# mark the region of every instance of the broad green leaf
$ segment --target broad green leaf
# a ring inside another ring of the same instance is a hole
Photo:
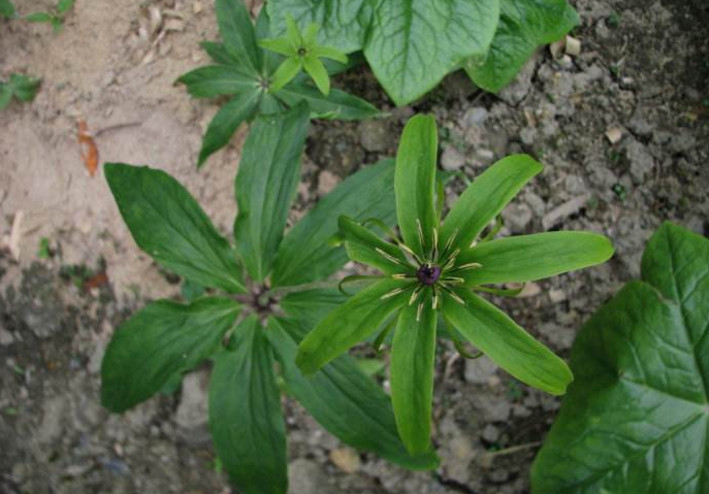
[[[229,244],[217,231],[210,220],[186,189],[165,172],[144,167],[108,163],[104,167],[107,180],[123,218],[138,246],[166,268],[199,284],[220,288],[231,293],[243,293],[245,289],[241,277],[241,269],[236,260],[236,256]]]
[[[326,69],[322,62],[317,57],[305,57],[303,60],[303,66],[305,70],[315,83],[321,93],[327,96],[330,91],[330,80]]]
[[[501,11],[499,25],[487,56],[483,61],[477,58],[466,61],[465,68],[476,85],[488,91],[496,92],[512,81],[522,67],[540,45],[551,43],[561,38],[579,23],[578,15],[566,0],[500,0]]]
[[[381,113],[378,109],[366,101],[343,91],[331,89],[328,95],[324,96],[319,90],[311,86],[294,82],[275,93],[277,97],[288,105],[293,106],[302,100],[307,102],[315,118],[324,118],[346,120],[361,120],[376,117]]]
[[[215,63],[222,65],[226,65],[238,67],[238,62],[227,50],[223,43],[204,41],[200,43],[200,45]]]
[[[435,118],[430,115],[418,115],[409,120],[404,130],[400,141],[396,159],[395,190],[398,224],[405,244],[415,252],[425,257],[432,248],[433,230],[438,227],[434,199],[438,142]]]
[[[273,351],[256,316],[252,316],[239,325],[232,337],[234,341],[230,345],[230,350],[215,356],[209,391],[209,423],[216,451],[234,485],[244,494],[286,494],[288,485],[287,468],[286,433],[274,368]]]
[[[584,268],[605,262],[613,255],[613,246],[605,236],[587,232],[561,231],[529,235],[509,237],[482,243],[462,253],[456,262],[463,264],[475,262],[481,264],[482,268],[466,271],[459,274],[465,279],[468,286],[498,283],[520,282],[533,281]]]
[[[659,493],[702,494],[709,491],[709,291],[709,240],[672,224],[663,224],[651,239],[643,256],[642,281],[631,281],[583,327],[572,350],[571,365],[576,378],[563,402],[560,414],[534,464],[532,472],[533,493],[538,494],[563,492],[570,494],[611,492],[616,493]]]
[[[245,91],[253,91],[258,89],[258,82],[253,76],[247,75],[234,66],[220,65],[213,65],[198,68],[183,75],[176,81],[185,84],[190,95],[196,98],[211,98],[223,95],[230,95]]]
[[[3,16],[8,19],[11,19],[15,17],[15,8],[13,3],[9,0],[0,0],[0,16]]]
[[[136,313],[118,328],[106,350],[101,369],[101,403],[109,410],[120,413],[149,398],[160,390],[176,374],[190,369],[219,350],[223,336],[233,325],[240,311],[240,306],[230,299],[212,297],[199,300],[188,306],[165,300],[152,303]]]
[[[410,284],[395,280],[382,280],[364,289],[333,311],[318,324],[301,343],[295,363],[305,375],[313,374],[328,362],[344,353],[353,346],[363,341],[376,331],[389,316],[406,303],[406,299],[411,295],[410,290],[403,290]]]
[[[351,219],[343,216],[339,220],[339,229],[345,241],[345,245],[348,255],[351,260],[372,266],[387,274],[401,273],[405,271],[404,267],[409,265],[407,259],[398,247],[384,240],[370,230]]]
[[[555,395],[562,395],[574,377],[565,362],[536,340],[498,308],[467,290],[456,290],[457,295],[465,301],[465,305],[460,304],[448,295],[444,295],[443,302],[444,317],[472,344],[514,377],[531,386]]]
[[[260,90],[254,89],[254,90],[238,94],[225,105],[221,107],[210,123],[203,139],[198,161],[198,167],[201,167],[210,155],[227,145],[233,135],[241,124],[253,117],[254,113],[258,106],[261,94]]]
[[[286,14],[292,14],[301,30],[308,27],[311,23],[319,24],[318,41],[321,45],[334,47],[347,53],[359,50],[363,47],[367,29],[371,19],[372,9],[370,0],[272,0],[267,3],[268,11],[273,24],[274,35],[280,36],[286,32]]]
[[[44,12],[38,12],[29,14],[24,17],[24,20],[35,23],[52,23],[54,19],[54,16],[48,13]]]
[[[334,248],[327,244],[329,240],[338,233],[338,218],[342,215],[347,215],[357,221],[373,218],[378,218],[388,225],[395,224],[395,210],[394,199],[391,195],[391,185],[394,174],[394,164],[392,160],[385,160],[377,164],[363,169],[346,179],[329,194],[320,200],[292,229],[284,238],[275,261],[272,276],[273,286],[291,286],[325,279],[334,273],[348,261],[344,247]]]
[[[272,92],[276,92],[285,86],[295,78],[300,72],[303,64],[299,58],[286,58],[280,65],[271,78],[269,87]]]
[[[361,450],[371,451],[383,458],[407,468],[418,470],[432,469],[438,467],[438,459],[433,452],[414,456],[409,454],[399,438],[389,398],[374,381],[365,374],[354,359],[346,355],[337,358],[311,378],[304,377],[294,363],[298,343],[311,327],[308,322],[293,318],[287,307],[288,317],[278,321],[270,320],[266,334],[272,344],[281,367],[288,392],[298,400],[323,427],[347,444]],[[323,294],[313,291],[307,294],[317,303]]]
[[[73,6],[75,2],[75,0],[59,0],[57,4],[56,10],[60,15],[64,14],[70,10]]]
[[[261,52],[256,43],[254,28],[249,14],[242,0],[216,0],[216,14],[221,37],[227,50],[238,62],[244,71],[256,75],[260,74],[262,61]]]
[[[511,155],[495,163],[473,181],[453,206],[443,224],[441,234],[441,242],[445,243],[455,232],[455,244],[464,251],[468,248],[483,230],[504,208],[516,195],[528,181],[542,170],[543,166],[527,155]]]
[[[436,334],[437,312],[431,307],[431,296],[428,288],[421,299],[420,305],[416,304],[405,307],[399,315],[392,345],[390,377],[392,402],[398,429],[404,443],[409,451],[415,454],[427,451],[430,447],[431,422]]]
[[[309,109],[304,103],[285,113],[260,117],[255,120],[244,146],[235,185],[238,213],[234,228],[234,235],[237,242],[237,248],[251,277],[257,281],[262,281],[269,273],[286,225],[289,210],[299,182],[301,158],[309,125]]]
[[[378,0],[372,19],[364,53],[377,79],[397,105],[407,104],[422,96],[440,82],[446,74],[457,67],[467,58],[484,56],[492,41],[499,18],[499,0],[450,0],[435,2],[424,0]]]

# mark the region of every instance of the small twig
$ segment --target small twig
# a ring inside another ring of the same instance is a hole
[[[486,459],[491,459],[497,456],[502,456],[517,453],[517,452],[538,447],[542,445],[542,441],[537,441],[533,442],[519,445],[484,454]]]
[[[112,125],[101,129],[94,132],[92,136],[97,137],[104,133],[110,132],[136,126],[141,126],[143,122],[127,122],[129,123],[124,123]]]

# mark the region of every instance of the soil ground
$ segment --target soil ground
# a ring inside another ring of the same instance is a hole
[[[216,102],[192,100],[174,81],[182,73],[207,61],[197,42],[218,37],[211,0],[118,0],[107,2],[78,0],[61,33],[53,34],[48,26],[0,21],[0,78],[19,71],[43,78],[42,88],[33,104],[13,104],[0,115],[0,431],[0,493],[229,493],[228,482],[216,466],[204,412],[205,368],[188,376],[177,393],[153,399],[120,417],[100,408],[98,371],[104,348],[116,326],[149,299],[177,296],[180,281],[162,271],[136,247],[118,213],[101,173],[91,178],[82,164],[76,139],[76,119],[84,118],[96,137],[101,162],[123,162],[164,168],[187,186],[223,231],[230,232],[234,214],[233,182],[244,131],[198,173],[194,168],[202,133],[217,107]],[[572,34],[583,42],[580,55],[556,61],[545,48],[527,65],[514,84],[496,96],[477,91],[461,73],[454,74],[419,103],[395,110],[366,70],[340,77],[337,84],[392,112],[389,118],[362,123],[317,122],[308,145],[298,203],[305,209],[358,167],[394,153],[403,123],[416,112],[434,112],[441,128],[442,165],[472,179],[497,159],[518,151],[533,154],[547,167],[505,212],[506,234],[565,229],[593,230],[610,236],[618,252],[609,264],[527,286],[519,300],[497,300],[518,322],[564,357],[580,327],[625,282],[639,275],[639,260],[646,240],[663,220],[672,220],[705,235],[709,230],[709,7],[703,0],[576,0],[582,23]],[[530,464],[559,407],[559,400],[520,385],[485,359],[465,362],[449,347],[438,359],[435,394],[435,442],[443,461],[438,472],[410,473],[367,454],[356,453],[325,432],[296,404],[287,400],[292,494],[527,493]],[[16,0],[19,12],[26,13],[51,5],[49,1]],[[449,185],[450,202],[463,188],[462,177]],[[162,21],[151,24],[150,10],[161,12]],[[42,238],[50,240],[45,255],[38,255]]]

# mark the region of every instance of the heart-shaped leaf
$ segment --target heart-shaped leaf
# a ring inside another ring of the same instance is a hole
[[[564,0],[500,0],[500,21],[488,54],[483,63],[479,58],[473,58],[467,61],[465,68],[476,85],[488,91],[496,92],[512,81],[524,64],[539,46],[557,41],[579,23],[578,13]]]
[[[572,350],[571,367],[576,377],[562,406],[560,414],[535,462],[532,473],[533,492],[537,494],[554,493],[682,493],[703,494],[709,490],[709,240],[667,222],[660,228],[650,241],[643,257],[641,282],[630,282],[584,326]]]
[[[493,38],[499,17],[499,0],[379,0],[375,8],[365,49],[365,55],[377,78],[397,105],[403,105],[422,96],[442,80],[444,76],[467,58],[484,56]]]

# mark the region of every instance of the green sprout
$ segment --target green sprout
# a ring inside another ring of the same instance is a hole
[[[292,15],[288,14],[286,18],[287,31],[285,36],[281,38],[259,40],[259,46],[287,57],[280,65],[274,74],[271,83],[271,90],[276,91],[282,88],[290,82],[303,70],[312,78],[318,88],[324,95],[328,95],[330,91],[330,81],[327,69],[320,58],[328,58],[344,64],[349,60],[345,54],[333,48],[319,45],[317,41],[317,33],[319,28],[317,24],[311,24],[301,33]]]
[[[9,0],[0,0],[0,17],[4,17],[8,19],[16,18],[16,14],[14,4]]]
[[[8,107],[13,98],[23,102],[28,102],[33,100],[38,90],[41,80],[36,78],[31,77],[20,74],[11,74],[9,79],[5,82],[0,82],[0,111]]]
[[[436,164],[438,145],[435,119],[430,116],[416,116],[408,123],[402,136],[396,162],[394,186],[400,237],[382,223],[373,222],[390,237],[388,242],[355,220],[340,217],[340,232],[351,260],[370,265],[382,272],[372,283],[325,317],[301,343],[296,362],[303,373],[312,374],[332,359],[381,330],[385,332],[393,330],[390,377],[393,408],[399,433],[410,452],[424,452],[430,448],[433,377],[438,315],[467,341],[520,381],[555,395],[563,394],[573,377],[566,363],[514,322],[509,316],[474,292],[506,293],[488,285],[529,282],[605,262],[613,255],[613,247],[606,237],[594,233],[563,231],[496,239],[495,230],[479,239],[485,229],[528,181],[542,170],[542,165],[525,155],[512,155],[494,164],[468,187],[443,221],[441,217],[443,189],[436,194]]]
[[[69,10],[73,7],[75,0],[59,0],[55,8],[55,12],[52,13],[48,12],[35,12],[24,17],[25,21],[36,23],[47,23],[51,25],[55,33],[62,30],[65,17]]]

